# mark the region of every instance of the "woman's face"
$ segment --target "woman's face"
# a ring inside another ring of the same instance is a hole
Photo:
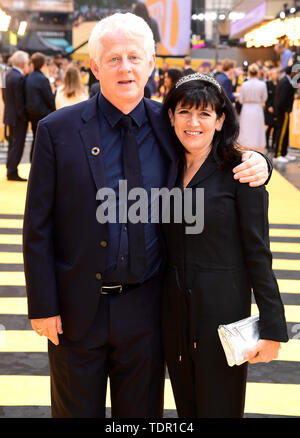
[[[164,86],[168,89],[170,89],[172,86],[172,81],[170,77],[169,78],[168,73],[165,73],[164,78]]]
[[[216,130],[221,131],[225,117],[224,113],[218,120],[215,110],[210,105],[204,109],[193,107],[192,108],[184,106],[179,102],[176,107],[174,114],[169,108],[169,117],[172,125],[178,138],[184,147],[188,152],[199,152],[202,150],[209,150],[211,147],[213,138]]]

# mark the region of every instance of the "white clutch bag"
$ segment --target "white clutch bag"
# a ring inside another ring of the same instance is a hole
[[[218,333],[226,356],[227,362],[229,366],[240,365],[248,360],[244,360],[244,352],[249,349],[253,348],[257,343],[259,339],[259,316],[255,315],[226,325],[220,325],[218,328]]]

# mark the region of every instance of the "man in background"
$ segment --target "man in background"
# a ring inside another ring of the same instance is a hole
[[[6,74],[5,88],[3,88],[4,110],[4,123],[9,129],[8,141],[7,168],[7,179],[11,181],[27,181],[18,175],[18,166],[22,158],[24,149],[28,123],[26,118],[25,105],[25,98],[24,91],[25,77],[28,73],[29,65],[29,55],[23,51],[16,51],[10,59],[13,68]]]
[[[186,56],[184,59],[183,75],[187,75],[195,73],[195,72],[191,67],[192,60],[190,56]]]
[[[25,105],[27,114],[32,127],[33,139],[30,155],[30,161],[32,161],[33,151],[34,145],[38,122],[43,118],[55,110],[55,100],[48,77],[48,69],[45,56],[41,53],[37,52],[32,55],[31,60],[34,70],[26,79],[25,86]]]
[[[233,103],[236,101],[236,97],[233,93],[233,86],[232,82],[234,73],[235,62],[229,59],[226,59],[222,61],[222,71],[218,74],[216,75],[216,79],[223,87],[228,97],[231,101]]]
[[[274,160],[277,163],[286,163],[290,161],[294,161],[296,158],[288,154],[289,136],[289,128],[290,114],[293,110],[294,98],[296,88],[292,82],[292,80],[296,73],[292,71],[292,65],[285,70],[286,74],[279,82],[276,88],[274,101],[276,122],[276,146]]]
[[[288,49],[282,44],[279,44],[275,46],[274,50],[276,54],[280,57],[280,61],[279,72],[280,74],[284,74],[285,73],[285,69],[293,62],[293,55],[292,51]]]

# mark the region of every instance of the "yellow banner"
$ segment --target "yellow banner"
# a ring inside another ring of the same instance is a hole
[[[161,40],[157,47],[157,55],[162,56],[183,56],[189,53],[190,45],[191,17],[191,10],[192,4],[191,0],[146,0],[145,3],[152,18],[156,20],[159,28]]]
[[[10,45],[17,46],[18,39],[17,38],[17,34],[11,31],[9,33],[9,41]]]

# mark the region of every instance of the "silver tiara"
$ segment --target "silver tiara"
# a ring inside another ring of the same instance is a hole
[[[183,77],[176,83],[175,87],[176,89],[183,84],[189,82],[189,81],[200,80],[209,82],[218,88],[219,92],[222,92],[222,88],[221,86],[213,77],[206,74],[200,73],[192,73],[194,74],[187,75]]]

